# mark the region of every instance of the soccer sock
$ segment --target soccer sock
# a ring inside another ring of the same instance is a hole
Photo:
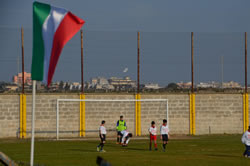
[[[163,148],[166,149],[166,144],[163,143]]]
[[[102,143],[101,143],[96,147],[100,147]]]
[[[104,146],[104,145],[103,143],[102,146],[102,150]]]
[[[119,142],[120,138],[118,136],[117,138],[117,142]]]
[[[155,143],[154,142],[154,147],[157,148],[157,144]]]
[[[150,150],[152,146],[152,142],[150,141],[149,146]]]
[[[104,145],[105,144],[101,143],[101,150],[103,150]]]

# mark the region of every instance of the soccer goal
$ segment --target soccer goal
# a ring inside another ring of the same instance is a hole
[[[140,106],[141,114],[140,113],[141,125],[140,124],[142,136],[148,134],[148,129],[150,125],[151,121],[155,121],[158,126],[162,123],[162,119],[167,119],[169,124],[169,120],[168,99],[57,99],[56,108],[56,137],[58,141],[62,137],[79,137],[80,127],[80,113],[79,108],[80,102],[85,102],[85,119],[84,119],[86,136],[98,136],[98,128],[102,119],[106,121],[106,127],[109,132],[109,135],[115,135],[116,127],[116,123],[119,118],[122,114],[127,124],[127,128],[130,132],[135,133],[136,123],[136,115],[135,111],[136,107],[136,102],[140,102]]]

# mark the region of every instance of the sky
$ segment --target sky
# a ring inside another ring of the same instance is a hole
[[[250,0],[158,0],[154,1],[150,0],[74,0],[70,1],[66,0],[42,0],[38,2],[48,3],[55,6],[65,8],[86,21],[86,23],[83,27],[84,35],[84,77],[87,82],[93,77],[101,76],[109,78],[113,76],[120,77],[129,76],[136,81],[137,64],[137,31],[141,31],[141,79],[142,83],[158,83],[163,86],[171,82],[190,81],[191,77],[191,36],[190,32],[194,32],[195,82],[220,81],[236,81],[242,83],[244,82],[244,33],[250,29]],[[0,81],[10,81],[17,72],[21,72],[21,39],[20,28],[24,26],[25,71],[30,72],[32,53],[32,0],[0,0]],[[80,35],[78,32],[68,43],[63,50],[54,76],[53,81],[80,81]],[[126,73],[122,72],[125,68],[129,68]]]

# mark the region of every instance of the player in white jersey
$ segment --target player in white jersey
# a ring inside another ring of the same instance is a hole
[[[245,144],[246,149],[244,153],[242,154],[246,157],[250,157],[250,127],[249,125],[248,131],[245,132],[242,137],[242,143]]]
[[[104,152],[106,151],[103,149],[106,139],[106,133],[107,135],[106,128],[103,126],[105,125],[105,121],[103,120],[101,123],[100,127],[99,128],[99,134],[101,141],[99,145],[97,147],[97,151]]]
[[[127,130],[123,130],[122,132],[121,130],[122,138],[122,146],[127,146],[129,141],[132,136],[132,133],[128,132]]]
[[[156,138],[157,133],[156,135],[157,129],[155,125],[155,122],[153,121],[152,120],[151,125],[149,129],[150,139],[149,149],[151,152],[152,148],[152,141],[154,141],[154,144],[155,150],[159,150],[157,148],[157,142],[156,144],[157,136]]]
[[[164,118],[163,123],[160,128],[161,138],[162,142],[163,140],[163,146],[162,144],[163,150],[165,153],[166,145],[167,143],[168,145],[169,136],[170,138],[169,133],[169,129],[167,125],[167,120],[165,119]]]

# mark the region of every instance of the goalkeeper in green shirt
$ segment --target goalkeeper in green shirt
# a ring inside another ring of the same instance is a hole
[[[127,128],[125,120],[123,120],[123,116],[121,114],[120,118],[121,119],[117,121],[116,129],[117,131],[117,143],[115,144],[121,144],[122,138],[121,130],[122,131],[127,129]]]

